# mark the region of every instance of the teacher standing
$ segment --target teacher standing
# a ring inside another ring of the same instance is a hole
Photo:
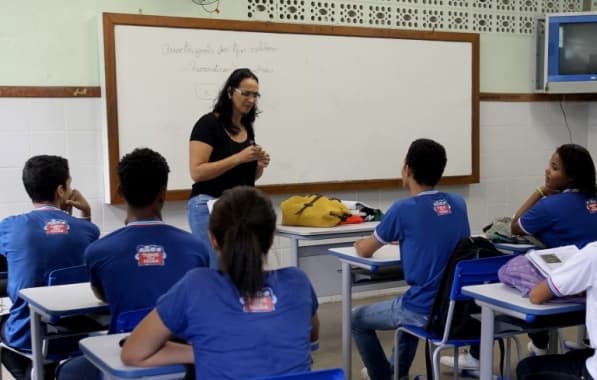
[[[260,96],[258,78],[252,71],[246,68],[233,70],[222,88],[212,112],[205,114],[196,123],[190,136],[189,161],[190,174],[194,182],[190,199],[188,203],[188,219],[192,233],[198,236],[210,249],[210,267],[218,268],[217,259],[209,241],[208,234],[209,214],[207,202],[220,196],[224,190],[241,185],[253,186],[270,162],[270,155],[256,143],[253,124],[257,114],[257,102]]]

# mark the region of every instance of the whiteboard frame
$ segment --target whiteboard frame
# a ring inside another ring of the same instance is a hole
[[[121,153],[119,149],[119,132],[117,100],[118,92],[116,77],[116,55],[115,26],[121,25],[237,31],[278,33],[387,38],[471,43],[471,133],[470,137],[471,147],[471,173],[466,175],[448,176],[441,178],[440,185],[470,184],[479,182],[480,175],[479,158],[479,34],[373,28],[299,24],[290,24],[267,22],[221,20],[129,14],[103,13],[102,23],[103,51],[105,69],[104,86],[107,121],[107,184],[106,200],[110,203],[122,203],[123,200],[118,191],[118,181],[117,168]],[[270,194],[302,193],[348,191],[370,189],[399,188],[402,183],[401,178],[382,178],[376,179],[263,185],[258,187]],[[190,189],[167,191],[167,200],[188,200],[190,193]]]

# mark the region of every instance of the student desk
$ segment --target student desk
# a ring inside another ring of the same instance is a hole
[[[130,333],[121,333],[123,334],[100,335],[82,339],[79,343],[81,350],[86,358],[101,371],[104,380],[137,379],[166,380],[169,379],[182,379],[185,375],[185,365],[173,365],[153,367],[134,367],[123,364],[120,358],[121,348],[119,343],[123,338],[127,337]]]
[[[31,336],[33,369],[35,379],[44,379],[44,372],[42,352],[42,343],[45,329],[42,328],[42,317],[53,321],[67,316],[82,315],[109,311],[107,304],[96,297],[93,292],[89,283],[79,283],[75,284],[29,288],[19,290],[19,296],[28,302],[30,310]]]
[[[277,225],[276,232],[277,235],[291,239],[291,266],[298,266],[299,251],[300,249],[299,241],[304,240],[316,241],[334,239],[365,236],[372,233],[379,222],[365,222],[367,223],[341,225],[327,228],[315,227],[286,226],[282,225]]]
[[[491,284],[467,286],[462,288],[462,293],[469,296],[473,297],[482,310],[481,315],[480,368],[480,380],[492,380],[493,358],[493,349],[495,318],[496,314],[504,314],[526,322],[534,322],[538,317],[575,312],[580,312],[585,310],[585,304],[579,304],[565,303],[556,304],[550,303],[539,305],[532,304],[528,298],[522,296],[518,290],[508,287],[501,283],[495,283]],[[577,323],[570,323],[571,326]],[[563,321],[565,326],[567,321]]]
[[[354,247],[349,247],[331,248],[329,251],[332,255],[337,256],[341,262],[342,270],[342,335],[343,363],[345,375],[347,380],[351,380],[351,371],[352,367],[351,358],[352,347],[351,332],[352,287],[351,266],[356,266],[374,272],[384,267],[399,266],[401,263],[398,245],[385,245],[376,252],[372,257],[366,258],[358,256]]]

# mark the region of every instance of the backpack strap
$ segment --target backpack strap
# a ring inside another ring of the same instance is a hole
[[[322,197],[322,194],[318,194],[310,201],[304,204],[303,207],[296,212],[295,215],[299,215],[308,207],[312,207],[314,203]]]

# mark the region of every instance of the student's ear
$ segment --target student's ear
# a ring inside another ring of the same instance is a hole
[[[55,200],[62,199],[64,199],[66,195],[66,189],[64,185],[61,184],[57,186],[54,196]]]
[[[167,188],[163,187],[158,194],[157,198],[158,202],[162,207],[164,203],[165,203],[167,191]]]
[[[232,99],[232,93],[233,91],[231,87],[228,87],[227,90],[228,95],[229,99]]]

